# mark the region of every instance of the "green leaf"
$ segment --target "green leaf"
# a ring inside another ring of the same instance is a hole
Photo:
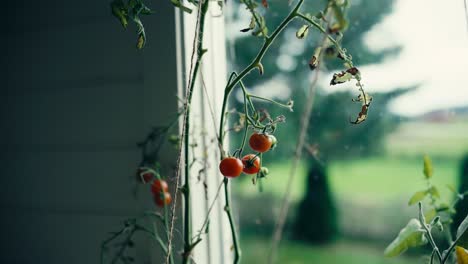
[[[447,184],[446,187],[452,192],[457,195],[459,194],[455,187],[453,185],[449,184]]]
[[[408,222],[405,228],[400,231],[398,235],[385,250],[384,255],[387,257],[393,257],[397,256],[401,254],[409,248],[411,247],[415,247],[423,245],[428,242],[424,235],[425,231],[423,230],[421,225],[419,221],[415,217]]]
[[[468,248],[468,231],[467,233],[468,225],[468,214],[459,226],[456,235],[458,241],[458,245],[459,245],[465,248]]]
[[[126,7],[122,0],[115,0],[111,2],[111,9],[112,13],[120,22],[124,28],[126,28],[128,24],[128,12]]]
[[[429,223],[430,222],[436,217],[437,213],[436,209],[432,209],[427,211],[424,213],[425,220],[426,218],[426,223]]]
[[[192,10],[189,8],[183,5],[180,0],[171,0],[171,3],[176,7],[177,7],[183,11],[188,13],[191,14]]]
[[[424,161],[423,172],[426,178],[426,179],[430,179],[432,177],[433,173],[432,161],[430,160],[429,156],[425,155],[424,157]]]
[[[410,206],[417,203],[421,201],[425,198],[428,193],[428,191],[426,190],[422,191],[419,191],[413,194],[413,195],[410,199],[408,203]]]
[[[429,194],[430,194],[434,197],[436,198],[440,198],[440,194],[438,190],[435,186],[430,186],[432,187],[427,190]]]

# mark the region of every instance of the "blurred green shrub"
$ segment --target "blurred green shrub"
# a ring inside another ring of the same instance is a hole
[[[453,216],[452,230],[456,231],[456,229],[463,220],[468,214],[468,199],[464,198],[466,199],[460,201],[455,208],[456,209],[456,213],[454,217]],[[462,159],[460,168],[459,181],[459,193],[462,193],[468,190],[468,152]]]
[[[329,242],[335,238],[337,233],[337,218],[336,209],[329,186],[326,167],[315,161],[313,161],[309,170],[306,187],[307,191],[305,196],[299,206],[294,227],[294,238],[296,239],[313,243],[324,243]]]

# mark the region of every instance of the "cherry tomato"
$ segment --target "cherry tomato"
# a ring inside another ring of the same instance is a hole
[[[249,140],[249,144],[251,148],[255,151],[262,153],[267,151],[270,150],[270,149],[272,145],[272,140],[268,135],[259,133],[256,133],[252,134]]]
[[[153,180],[154,174],[152,172],[144,168],[139,168],[137,172],[137,177],[140,182],[144,184],[151,182],[152,178]]]
[[[227,157],[222,160],[219,165],[219,169],[222,174],[226,177],[231,177],[233,178],[239,176],[242,172],[244,166],[241,160],[237,158],[233,157]]]
[[[151,188],[151,190],[154,195],[159,195],[159,194],[161,191],[166,192],[168,192],[168,185],[166,181],[157,179],[152,183]]]
[[[274,149],[277,145],[277,140],[275,136],[271,135],[269,135],[269,137],[271,140],[272,144],[270,148],[270,149]]]
[[[162,207],[166,206],[164,205],[168,205],[172,202],[172,198],[169,192],[165,192],[157,194],[154,196],[154,200],[157,206]]]
[[[254,154],[247,154],[249,155],[245,155],[242,159],[242,162],[244,166],[243,172],[247,174],[255,174],[259,172],[260,170],[260,158],[258,157]]]

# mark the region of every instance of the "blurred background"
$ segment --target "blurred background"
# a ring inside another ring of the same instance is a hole
[[[442,198],[450,203],[454,196],[445,185],[452,185],[465,191],[468,186],[467,164],[468,142],[468,88],[464,77],[468,68],[468,34],[463,1],[427,1],[381,0],[375,1],[351,0],[348,15],[350,25],[345,33],[342,45],[352,54],[354,63],[361,71],[366,91],[374,96],[368,120],[360,125],[350,125],[347,118],[355,116],[361,107],[350,102],[359,93],[352,82],[331,87],[329,82],[333,73],[342,70],[341,60],[329,56],[320,69],[312,115],[306,141],[308,146],[303,155],[292,189],[292,202],[279,251],[279,263],[422,263],[421,256],[431,249],[410,250],[403,258],[385,259],[382,252],[409,220],[417,214],[417,208],[408,206],[408,200],[414,192],[424,188],[426,183],[422,171],[422,158],[426,154],[432,158],[434,167],[434,183],[439,186]],[[294,34],[301,24],[297,23],[285,30],[263,61],[265,74],[261,79],[255,74],[248,76],[245,83],[251,91],[260,95],[286,101],[291,98],[295,101],[295,113],[289,113],[271,106],[264,105],[273,116],[284,114],[288,121],[277,130],[278,146],[272,153],[264,154],[264,166],[269,167],[270,173],[259,185],[253,185],[248,176],[235,189],[236,206],[239,212],[241,236],[243,244],[244,263],[263,263],[270,253],[271,238],[292,165],[292,159],[300,126],[300,119],[314,74],[308,67],[308,61],[322,37],[311,29],[307,38],[299,41]],[[227,32],[229,66],[233,71],[242,68],[254,57],[262,40],[238,31],[246,27],[251,19],[249,13],[235,1],[228,1]],[[287,1],[269,0],[269,10],[262,9],[270,30],[280,23],[288,6]],[[303,10],[313,14],[325,5],[327,1],[306,1]],[[458,215],[467,215],[468,206],[466,202],[459,207]],[[233,103],[240,107],[242,94]]]

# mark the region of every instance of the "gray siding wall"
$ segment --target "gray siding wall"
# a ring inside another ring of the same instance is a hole
[[[1,243],[0,263],[98,263],[100,244],[109,232],[120,228],[123,219],[154,207],[151,201],[148,186],[139,187],[138,199],[134,198],[132,192],[135,185],[134,174],[141,155],[135,144],[145,137],[152,125],[166,123],[177,108],[177,94],[174,10],[169,1],[149,1],[157,14],[145,18],[149,38],[146,49],[138,52],[134,47],[136,35],[134,26],[124,31],[111,15],[108,1],[79,0],[43,1],[22,0],[3,3],[2,17],[0,69],[1,75],[0,112],[0,176]],[[150,250],[150,241],[147,247],[138,247],[139,263],[147,263],[152,255],[157,256],[160,252]],[[174,152],[169,150],[163,157],[166,170],[171,168]]]

